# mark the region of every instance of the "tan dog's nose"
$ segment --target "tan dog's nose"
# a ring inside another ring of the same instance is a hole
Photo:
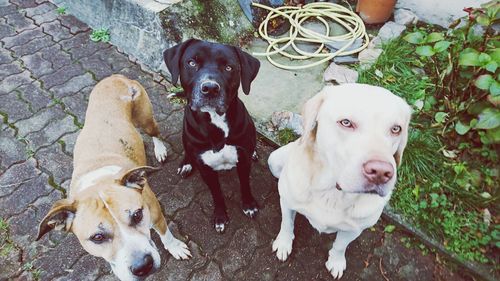
[[[147,254],[141,259],[135,262],[130,268],[132,272],[135,276],[142,277],[144,277],[148,275],[151,271],[153,267],[153,259],[151,255]]]
[[[384,161],[375,160],[371,160],[363,163],[363,174],[366,179],[371,183],[376,184],[384,184],[388,182],[392,178],[394,174],[394,170],[393,166],[389,163]]]

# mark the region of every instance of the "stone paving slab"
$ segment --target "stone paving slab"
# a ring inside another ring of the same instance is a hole
[[[102,78],[112,73],[121,73],[142,83],[150,95],[163,138],[167,143],[170,156],[160,172],[151,177],[150,182],[162,205],[174,233],[187,242],[194,257],[188,261],[176,261],[163,249],[161,269],[147,280],[332,280],[324,265],[330,247],[335,235],[319,235],[301,215],[297,216],[294,249],[287,263],[279,262],[271,251],[271,242],[279,231],[280,219],[279,200],[276,181],[267,169],[266,159],[273,148],[260,140],[257,149],[261,159],[252,166],[251,179],[255,196],[262,210],[254,221],[242,214],[236,171],[221,173],[221,180],[231,222],[226,232],[221,235],[215,233],[210,223],[213,204],[208,190],[197,173],[184,180],[174,174],[182,155],[181,135],[183,110],[181,105],[168,102],[166,98],[168,84],[159,76],[144,71],[115,47],[104,43],[94,43],[89,40],[90,29],[71,15],[55,15],[55,5],[43,0],[0,0],[0,148],[0,280],[117,280],[103,260],[90,256],[82,249],[74,235],[60,232],[51,232],[39,242],[34,241],[38,224],[54,202],[65,196],[72,172],[72,151],[77,135],[83,124],[88,97],[93,86]],[[382,221],[375,227],[367,231],[347,249],[347,267],[343,280],[463,280],[437,260],[435,255],[424,255],[415,248],[406,248],[400,240],[407,235],[401,232],[383,233],[386,222]],[[157,166],[150,137],[144,137],[149,163]],[[162,245],[157,236],[153,236],[157,245]]]

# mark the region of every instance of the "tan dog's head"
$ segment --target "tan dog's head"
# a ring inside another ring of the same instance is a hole
[[[384,88],[362,84],[345,84],[337,86],[327,86],[319,93],[306,103],[303,114],[304,120],[304,134],[298,142],[310,153],[311,157],[319,157],[336,179],[337,188],[345,192],[366,193],[375,193],[381,196],[389,195],[394,187],[396,180],[396,170],[401,161],[403,152],[407,142],[409,125],[411,114],[411,109],[405,101]]]
[[[139,167],[116,175],[101,178],[88,187],[78,196],[78,200],[62,199],[56,202],[40,224],[37,240],[53,229],[64,229],[75,234],[83,247],[88,253],[103,258],[109,262],[116,276],[123,280],[141,280],[160,267],[160,256],[150,236],[150,229],[153,224],[149,207],[142,193],[143,189],[147,184],[145,177],[145,173],[155,168],[150,167]]]

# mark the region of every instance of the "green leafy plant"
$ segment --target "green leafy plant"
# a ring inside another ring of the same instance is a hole
[[[109,30],[106,28],[98,28],[100,29],[93,30],[91,34],[90,35],[90,39],[95,42],[100,42],[100,41],[104,42],[108,42],[110,41],[110,37]]]
[[[277,136],[278,134],[278,140],[281,145],[285,145],[296,140],[299,137],[292,129],[286,128],[278,131]]]
[[[62,7],[58,7],[56,10],[56,11],[59,15],[63,15],[66,14],[66,8],[61,6]]]
[[[492,25],[498,23],[500,6],[499,1],[492,1],[482,5],[481,8],[468,8],[464,9],[468,14],[468,18],[461,19],[466,22],[462,27],[454,29],[445,34],[441,32],[428,32],[422,29],[406,35],[403,39],[412,44],[416,45],[415,52],[422,57],[423,64],[434,76],[433,82],[438,90],[435,96],[439,106],[447,112],[436,112],[436,122],[443,127],[443,133],[453,137],[457,134],[461,136],[470,134],[469,139],[478,136],[482,144],[491,144],[500,143],[500,111],[498,107],[500,103],[500,75],[497,70],[500,63],[500,43]]]

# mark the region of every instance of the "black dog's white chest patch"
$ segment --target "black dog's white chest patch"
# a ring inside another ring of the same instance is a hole
[[[236,166],[238,160],[238,156],[236,147],[232,145],[225,145],[220,151],[215,152],[211,150],[206,151],[200,155],[201,158],[204,163],[216,171],[225,170],[229,170]],[[226,114],[220,115],[216,113],[213,109],[204,107],[201,111],[209,113],[212,124],[222,130],[226,139],[229,132],[229,129],[226,118]]]
[[[209,113],[211,121],[212,124],[221,129],[224,133],[224,137],[226,138],[228,137],[229,129],[226,118],[226,114],[220,115],[216,113],[213,109],[204,107],[205,108],[201,108],[201,111],[204,112]]]
[[[236,166],[238,160],[238,156],[236,147],[231,145],[225,145],[220,151],[216,152],[209,150],[202,153],[200,157],[205,164],[210,167],[216,171],[225,170],[229,170]]]

